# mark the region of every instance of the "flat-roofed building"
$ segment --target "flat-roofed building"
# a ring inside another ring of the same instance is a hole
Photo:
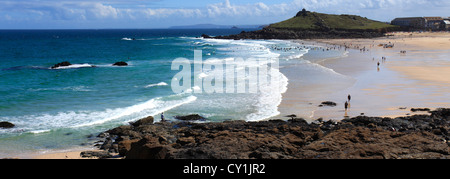
[[[401,26],[410,30],[431,30],[435,31],[440,30],[449,30],[449,24],[450,20],[449,18],[435,17],[405,17],[401,18],[397,18],[392,21],[391,24]]]
[[[396,25],[404,27],[409,27],[415,29],[422,29],[425,27],[425,23],[426,23],[424,18],[422,17],[405,17],[403,18],[398,18],[394,19],[391,23],[392,25]]]

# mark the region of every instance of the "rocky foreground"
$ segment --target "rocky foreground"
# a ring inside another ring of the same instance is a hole
[[[126,159],[363,159],[416,159],[429,158],[450,159],[450,151],[449,133],[450,127],[450,109],[440,109],[430,112],[430,115],[418,115],[395,118],[387,118],[360,116],[336,122],[319,120],[310,124],[302,119],[294,118],[287,121],[279,120],[263,121],[259,122],[227,121],[219,123],[163,122],[153,123],[153,117],[147,117],[132,124],[117,127],[99,135],[105,139],[99,145],[104,152],[97,153],[83,152],[85,156],[100,155],[101,159],[113,156],[109,153],[118,153]]]

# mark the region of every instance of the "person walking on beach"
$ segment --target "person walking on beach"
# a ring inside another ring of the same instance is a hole
[[[345,111],[347,111],[348,106],[348,102],[346,100],[345,105]]]
[[[351,99],[351,95],[349,93],[348,97],[348,101],[349,103]]]
[[[377,70],[379,73],[380,69],[380,62],[378,62],[377,65]]]

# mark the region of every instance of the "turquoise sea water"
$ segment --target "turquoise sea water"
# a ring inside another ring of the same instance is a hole
[[[176,95],[171,88],[171,80],[179,71],[171,70],[172,60],[181,57],[194,61],[194,50],[202,50],[203,60],[214,58],[210,63],[224,63],[238,57],[243,58],[280,58],[280,66],[305,64],[325,58],[342,55],[341,52],[333,51],[317,54],[309,48],[289,41],[273,40],[222,40],[195,38],[202,34],[217,35],[237,34],[243,29],[189,30],[165,30],[0,30],[0,121],[9,121],[17,126],[11,129],[0,129],[0,158],[23,153],[68,148],[89,142],[100,132],[148,116],[155,116],[155,120],[160,120],[159,114],[164,111],[166,118],[171,119],[175,116],[196,113],[208,118],[209,121],[238,120],[256,121],[269,118],[279,114],[277,107],[281,100],[281,96],[288,84],[288,78],[280,73],[273,74],[272,78],[280,82],[278,90],[262,89],[256,93],[232,94],[198,94],[187,92]],[[51,65],[68,60],[72,66],[51,70]],[[213,75],[214,71],[205,71],[192,77],[205,77]],[[113,62],[126,61],[130,66],[122,67],[112,66]],[[318,67],[307,65],[304,68],[311,68],[320,73],[329,73]],[[252,81],[254,77],[248,76],[248,80]],[[259,64],[246,64],[250,66]]]

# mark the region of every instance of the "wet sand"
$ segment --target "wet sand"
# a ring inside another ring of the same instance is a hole
[[[319,118],[341,120],[346,116],[352,117],[364,114],[368,116],[387,116],[391,117],[418,114],[409,110],[412,108],[425,107],[429,108],[450,107],[450,33],[414,33],[410,37],[409,33],[395,33],[394,36],[372,39],[323,39],[314,41],[328,44],[329,47],[347,45],[349,53],[346,57],[324,60],[318,64],[355,80],[353,84],[343,87],[335,88],[336,84],[330,84],[316,89],[317,94],[308,93],[302,86],[289,78],[296,75],[290,74],[285,75],[290,79],[287,92],[283,96],[283,100],[279,107],[282,116],[293,114],[311,121]],[[338,104],[334,107],[318,107],[321,101],[332,101]],[[344,104],[349,93],[352,97],[348,110],[344,111]],[[392,44],[394,48],[384,48],[378,44]],[[326,91],[332,87],[333,91]],[[379,68],[376,63],[380,63]],[[399,52],[406,51],[406,53]]]

